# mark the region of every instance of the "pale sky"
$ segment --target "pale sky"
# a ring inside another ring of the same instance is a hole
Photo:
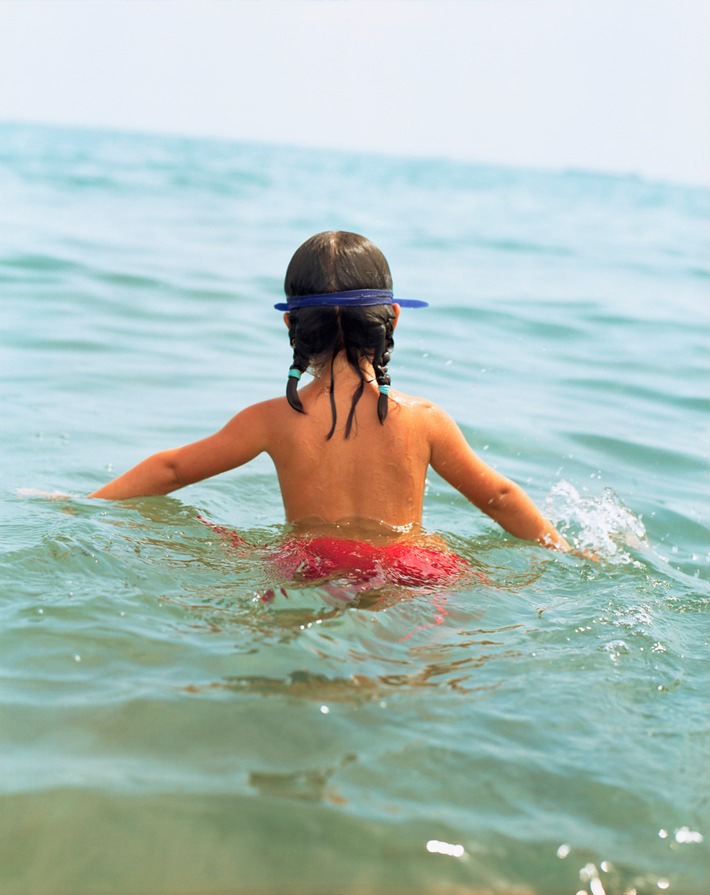
[[[415,155],[529,166],[631,172],[648,177],[710,185],[710,0],[191,0],[0,0],[0,121],[63,123]]]

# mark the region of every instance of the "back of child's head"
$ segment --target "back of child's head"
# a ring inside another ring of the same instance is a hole
[[[345,431],[345,438],[350,436],[357,404],[364,391],[365,377],[359,363],[364,358],[372,364],[380,391],[377,416],[383,424],[387,415],[390,378],[387,369],[393,345],[393,325],[395,317],[391,304],[349,305],[346,299],[334,306],[289,308],[289,336],[294,352],[287,385],[287,400],[296,411],[304,412],[297,390],[298,377],[309,368],[317,373],[331,362],[330,392],[332,413],[332,427],[326,438],[332,438],[336,423],[332,361],[340,351],[345,351],[348,362],[359,373],[360,383],[353,396]],[[329,231],[312,236],[295,253],[287,269],[284,286],[287,297],[322,295],[360,290],[392,290],[392,280],[388,264],[382,252],[365,237],[344,231]]]
[[[368,239],[357,234],[344,231],[326,231],[310,238],[299,247],[293,256],[286,272],[284,288],[287,296],[322,294],[359,289],[392,289],[392,278],[388,264],[382,252]]]

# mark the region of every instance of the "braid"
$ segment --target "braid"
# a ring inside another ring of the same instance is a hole
[[[308,365],[308,358],[303,355],[298,348],[297,332],[297,321],[292,319],[291,325],[289,331],[289,339],[294,350],[292,363],[289,371],[287,383],[286,394],[287,399],[291,407],[301,413],[305,413],[304,409],[297,390],[302,373],[306,372]]]
[[[384,424],[388,411],[388,396],[390,388],[390,377],[387,369],[393,347],[394,347],[392,318],[388,318],[382,326],[383,334],[379,348],[373,359],[373,367],[380,392],[378,400],[377,411],[380,423]]]

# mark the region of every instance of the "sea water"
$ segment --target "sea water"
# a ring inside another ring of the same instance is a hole
[[[329,895],[398,895],[704,893],[710,892],[709,441],[710,196],[708,190],[577,171],[546,172],[202,140],[5,125],[0,127],[0,311],[2,322],[0,801],[0,891],[5,895]],[[559,555],[510,537],[432,474],[428,479],[424,523],[489,578],[437,589],[392,589],[380,602],[334,606],[319,586],[277,588],[263,554],[285,534],[278,484],[268,458],[171,496],[110,503],[83,496],[148,454],[211,434],[246,404],[284,392],[291,351],[276,303],[289,257],[305,237],[331,227],[362,232],[379,244],[391,262],[397,295],[429,300],[428,311],[403,312],[390,368],[394,387],[431,398],[451,412],[480,456],[523,485],[575,544],[599,555],[599,562]],[[236,551],[201,520],[237,529],[252,549]],[[32,490],[68,495],[51,501]]]

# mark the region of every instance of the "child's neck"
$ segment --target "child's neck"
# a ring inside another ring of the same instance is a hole
[[[334,378],[349,377],[359,378],[357,374],[348,361],[345,351],[339,351],[332,360],[332,370]],[[365,358],[361,358],[359,364],[361,370],[364,376],[367,381],[375,381],[375,374],[371,363]],[[318,378],[327,383],[330,383],[331,367],[331,362],[328,360],[319,374]]]

